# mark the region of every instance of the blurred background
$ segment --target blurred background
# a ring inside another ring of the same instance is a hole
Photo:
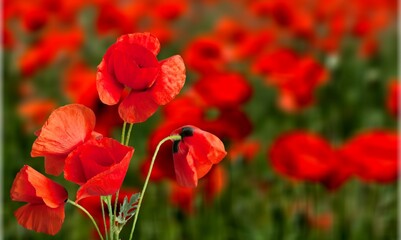
[[[43,159],[29,157],[35,133],[44,123],[53,109],[69,103],[81,103],[91,108],[97,116],[96,131],[119,140],[122,124],[116,108],[101,104],[96,91],[96,69],[107,49],[122,34],[137,32],[150,32],[162,42],[158,60],[178,54],[183,57],[187,72],[186,84],[175,100],[163,107],[145,123],[134,125],[130,145],[135,147],[135,153],[124,183],[125,192],[134,192],[141,188],[155,145],[177,127],[190,123],[213,133],[224,141],[228,156],[201,180],[197,189],[181,188],[174,183],[174,176],[164,175],[165,166],[156,163],[135,234],[135,240],[164,239],[168,240],[187,239],[217,240],[256,239],[350,239],[397,239],[397,170],[399,139],[397,132],[399,83],[397,73],[397,0],[255,0],[174,0],[119,0],[71,0],[67,1],[45,0],[4,0],[3,5],[3,27],[4,177],[4,239],[97,239],[89,219],[70,205],[66,205],[66,217],[61,231],[54,237],[29,231],[18,225],[13,212],[24,203],[10,201],[9,192],[16,174],[26,163],[44,174]],[[48,176],[68,188],[70,199],[74,199],[78,186],[59,177]],[[166,146],[157,158],[169,157],[169,150]],[[121,238],[125,240],[130,229],[126,226]],[[101,207],[88,203],[95,214]]]

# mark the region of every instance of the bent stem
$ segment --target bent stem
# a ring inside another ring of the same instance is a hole
[[[150,177],[153,167],[157,154],[162,144],[168,140],[177,141],[181,140],[181,136],[179,135],[174,135],[167,137],[160,141],[156,148],[156,149],[152,157],[152,159],[148,173],[142,190],[137,207],[133,224],[131,231],[129,240],[131,240],[134,232],[138,217],[141,205]]]
[[[104,239],[94,219],[92,216],[85,208],[78,204],[74,202],[69,199],[68,198],[67,202],[78,208],[84,212],[89,217],[93,223],[98,233],[101,240],[105,240]]]

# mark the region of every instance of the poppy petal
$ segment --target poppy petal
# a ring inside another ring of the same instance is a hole
[[[81,104],[70,104],[56,109],[49,117],[46,123],[42,128],[38,137],[35,141],[32,147],[31,156],[34,157],[50,155],[67,154],[80,143],[84,142],[94,129],[95,125],[95,115],[91,109]]]
[[[131,92],[121,103],[119,106],[119,113],[121,118],[125,121],[129,123],[138,123],[146,121],[147,119],[155,113],[159,105],[155,102],[152,96],[147,92]]]
[[[118,103],[121,97],[124,87],[123,85],[119,83],[112,77],[108,71],[108,67],[104,58],[101,63],[98,65],[97,72],[96,81],[96,85],[100,100],[105,104],[109,105],[113,105]]]
[[[150,51],[156,56],[159,53],[160,49],[160,43],[158,39],[154,36],[151,34],[147,32],[143,33],[139,33],[127,34],[122,36],[118,38],[117,42],[123,42],[131,44],[137,44],[144,47]]]
[[[198,180],[197,174],[193,157],[193,151],[190,146],[189,146],[182,144],[181,145],[178,150],[178,152],[174,153],[174,170],[175,168],[176,179],[178,184],[184,187],[193,188],[197,186]]]
[[[60,185],[51,180],[29,166],[25,165],[20,171],[17,175],[14,181],[11,191],[11,199],[18,201],[22,201],[32,203],[44,203],[48,206],[54,208],[64,204],[64,201],[68,198],[68,194],[66,190]]]
[[[63,171],[64,169],[65,157],[66,159],[65,155],[48,155],[46,156],[45,157],[45,172],[49,174],[57,176],[61,174]]]
[[[48,234],[53,235],[60,231],[65,216],[64,209],[64,204],[56,208],[51,208],[44,205],[30,204],[26,204],[15,211],[14,215],[17,219],[18,223],[24,227],[30,230],[34,230],[34,231]]]
[[[121,186],[126,174],[131,159],[134,152],[134,148],[130,148],[120,145],[124,147],[125,155],[123,156],[121,161],[113,165],[108,169],[94,176],[86,181],[80,188],[77,193],[77,201],[90,196],[102,196],[111,195],[115,193]],[[116,149],[119,155],[123,150]]]
[[[176,55],[171,57],[160,62],[161,72],[152,87],[152,95],[157,103],[160,105],[164,105],[170,102],[179,93],[183,86],[185,82],[186,75],[185,70],[185,66],[183,60],[180,55]]]
[[[120,163],[115,165],[108,170],[101,173],[92,178],[85,183],[80,188],[77,193],[77,202],[84,198],[91,196],[102,196],[111,195],[117,192],[117,191],[121,186],[125,176],[128,169],[130,157],[125,158],[127,159]]]

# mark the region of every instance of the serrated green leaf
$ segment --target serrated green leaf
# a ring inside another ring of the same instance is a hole
[[[116,220],[117,223],[121,225],[125,225],[129,220],[131,217],[135,215],[137,207],[137,203],[139,199],[140,195],[140,193],[136,193],[136,194],[131,195],[129,202],[127,196],[124,197],[124,200],[122,204],[120,204],[120,210],[118,215],[115,220]]]

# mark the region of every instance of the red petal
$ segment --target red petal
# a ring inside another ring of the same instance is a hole
[[[185,82],[186,75],[185,70],[185,66],[183,60],[180,55],[176,55],[171,57],[160,62],[161,66],[161,72],[155,82],[151,89],[152,95],[154,98],[156,103],[160,105],[164,105],[170,102],[179,93],[183,86]]]
[[[45,172],[49,174],[57,176],[61,174],[62,173],[64,169],[64,165],[66,157],[65,155],[48,155],[46,156],[45,157]]]
[[[194,128],[194,133],[192,137],[188,137],[184,138],[184,143],[194,147],[194,153],[197,154],[197,158],[207,158],[211,163],[216,164],[220,162],[227,154],[225,150],[224,145],[220,139],[216,136],[208,132],[202,130],[192,126],[188,126]]]
[[[114,73],[113,75],[118,82],[123,84],[135,90],[141,91],[148,88],[152,86],[160,70],[160,65],[155,55],[147,49],[139,45],[135,44],[130,44],[118,42],[112,50],[110,58],[107,62],[109,66],[109,71]]]
[[[10,192],[11,199],[14,201],[18,201],[36,203],[43,203],[43,200],[36,195],[36,191],[35,189],[29,181],[28,178],[28,172],[30,168],[29,166],[25,165],[18,173],[15,178],[11,189]]]
[[[48,206],[54,208],[64,204],[64,202],[68,197],[67,191],[60,185],[54,182],[29,166],[25,165],[20,171],[17,175],[14,181],[11,191],[11,199],[18,201],[22,201],[32,203],[44,203]]]
[[[150,51],[156,56],[159,53],[160,49],[160,43],[158,39],[154,36],[151,34],[147,32],[143,33],[136,33],[124,35],[118,38],[117,42],[125,42],[131,44],[137,44],[144,47]]]
[[[105,60],[106,56],[105,54],[105,58],[102,61],[98,66],[97,71],[96,81],[96,85],[100,100],[105,104],[109,105],[113,105],[118,103],[121,97],[124,87],[124,86],[115,80],[112,75],[108,71],[108,67]]]
[[[53,235],[60,231],[65,216],[64,209],[64,204],[56,208],[50,208],[45,205],[27,204],[18,209],[14,214],[17,219],[18,223],[24,227],[30,230],[34,230],[34,231],[48,234]]]
[[[95,116],[92,110],[80,104],[70,104],[57,109],[50,115],[48,120],[42,128],[38,137],[35,141],[32,147],[31,156],[34,157],[42,156],[67,155],[79,144],[85,141],[89,137],[90,137],[95,125]]]
[[[198,180],[194,161],[193,156],[192,148],[184,144],[180,144],[180,146],[177,152],[173,154],[175,171],[177,182],[180,185],[184,187],[188,187],[192,188],[197,186]]]
[[[121,186],[126,174],[131,158],[134,152],[133,148],[120,145],[116,146],[118,142],[112,139],[107,139],[101,143],[110,146],[107,146],[111,148],[108,149],[113,156],[112,156],[116,163],[112,165],[107,169],[88,179],[88,176],[86,176],[88,180],[80,188],[77,193],[77,201],[86,197],[91,196],[100,196],[111,195],[115,193]],[[85,162],[86,165],[82,165],[82,169],[84,170],[94,165],[92,163],[88,164],[89,158],[81,158],[81,162]],[[100,160],[96,158],[98,154],[95,154],[93,159]],[[71,171],[67,171],[67,164],[66,166],[66,173],[68,174]],[[74,170],[75,169],[71,168],[72,174],[74,174]],[[66,178],[69,178],[67,174]],[[97,162],[98,164],[101,162]],[[82,174],[86,174],[85,172]]]
[[[146,121],[147,119],[155,113],[159,105],[156,103],[151,95],[148,91],[142,92],[135,92],[131,91],[129,94],[122,102],[119,106],[119,113],[121,118],[125,121],[129,123],[138,123]]]

